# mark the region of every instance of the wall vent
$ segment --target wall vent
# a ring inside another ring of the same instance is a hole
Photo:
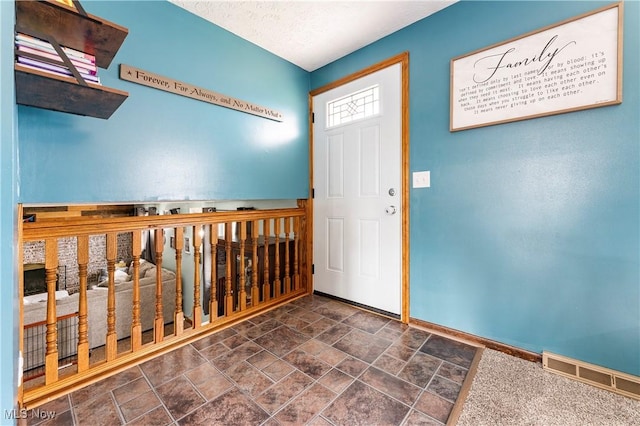
[[[558,374],[629,397],[640,400],[640,377],[635,376],[602,367],[552,353],[543,351],[543,368]]]

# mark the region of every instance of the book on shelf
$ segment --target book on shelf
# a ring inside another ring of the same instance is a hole
[[[29,35],[21,33],[16,33],[15,37],[16,53],[16,59],[19,64],[27,68],[65,77],[74,77],[73,73],[67,66],[51,43]],[[97,84],[101,84],[100,79],[97,75],[97,68],[95,64],[95,56],[62,46],[60,46],[71,63],[86,82]]]
[[[24,53],[38,56],[37,60],[40,60],[44,62],[49,62],[56,65],[63,66],[65,65],[62,59],[57,53],[49,53],[41,50],[19,45],[17,48],[19,56],[30,57]],[[70,57],[69,59],[79,72],[91,75],[97,75],[97,66],[78,61]],[[35,57],[30,59],[36,59]]]
[[[74,77],[72,72],[67,67],[61,66],[20,56],[17,59],[19,64],[28,68],[31,69],[43,71],[48,73],[65,77]],[[96,84],[101,84],[99,76],[86,74],[80,72],[81,77],[86,81]]]
[[[38,48],[43,49],[47,52],[57,54],[57,52],[49,42],[21,33],[16,33],[15,39],[18,46],[24,46],[32,48]],[[89,64],[95,65],[95,56],[88,53],[83,52],[63,46],[61,46],[62,50],[72,59]]]

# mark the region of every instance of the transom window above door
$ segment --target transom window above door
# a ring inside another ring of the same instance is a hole
[[[327,128],[338,126],[356,120],[370,117],[379,114],[380,110],[379,85],[376,85],[334,100],[327,103]]]

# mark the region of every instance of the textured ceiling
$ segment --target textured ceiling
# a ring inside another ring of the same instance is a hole
[[[443,1],[427,0],[399,1],[373,1],[359,0],[343,1],[319,0],[311,1],[293,0],[285,1],[205,0],[169,0],[175,4],[295,64],[308,71],[312,71],[438,11],[455,2],[456,0]]]

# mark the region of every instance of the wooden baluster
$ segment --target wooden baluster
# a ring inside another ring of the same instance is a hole
[[[299,247],[300,219],[296,216],[293,223],[294,225],[294,272],[293,270],[294,278],[293,282],[294,290],[300,290],[299,260]]]
[[[226,264],[225,295],[225,316],[231,315],[233,311],[232,275],[232,223],[228,221],[225,225],[225,237],[226,259]]]
[[[58,241],[54,238],[49,238],[45,240],[45,277],[47,289],[47,313],[46,336],[45,369],[45,384],[47,385],[58,381],[58,358],[57,335],[57,325],[56,302],[55,296],[58,264]]]
[[[256,219],[252,223],[251,235],[252,243],[252,260],[251,291],[251,306],[257,306],[259,303],[258,274],[259,265],[258,264],[258,244],[259,228],[258,230],[259,223]]]
[[[218,315],[217,285],[217,278],[218,274],[217,269],[217,255],[218,233],[218,224],[211,224],[210,229],[211,271],[211,281],[210,300],[209,309],[210,323],[214,322]]]
[[[275,240],[274,275],[275,273],[274,282],[274,298],[278,298],[281,294],[280,266],[280,249],[279,245],[280,241],[281,225],[281,218],[276,218],[274,226]]]
[[[132,292],[132,313],[131,336],[131,350],[134,352],[140,349],[142,345],[142,329],[140,311],[141,306],[140,295],[139,274],[141,253],[142,249],[141,244],[141,230],[134,230],[132,233],[132,267],[133,265],[132,278],[133,283]]]
[[[201,268],[200,263],[201,253],[200,248],[202,239],[201,226],[193,226],[193,235],[192,242],[193,240],[194,263],[194,295],[193,318],[193,328],[196,329],[202,326],[202,308],[200,299],[201,279]]]
[[[89,367],[89,353],[88,332],[87,309],[87,274],[89,258],[89,239],[87,235],[77,236],[77,259],[78,263],[79,291],[78,322],[78,342],[77,346],[78,362],[78,372],[86,371]]]
[[[290,243],[291,219],[290,217],[285,217],[284,221],[285,241],[285,261],[284,284],[284,292],[288,293],[292,291],[291,285],[292,281],[290,275],[291,270],[290,265]]]
[[[246,276],[245,253],[246,231],[246,223],[243,221],[237,222],[237,226],[240,226],[240,250],[239,259],[236,272],[239,276],[239,307],[240,311],[246,310]]]
[[[162,292],[162,262],[164,243],[164,230],[158,227],[155,231],[154,239],[155,247],[156,277],[156,295],[154,327],[154,339],[155,343],[162,342],[164,337],[163,299]]]
[[[179,227],[175,229],[175,237],[174,241],[176,253],[175,252],[176,268],[176,297],[175,302],[174,325],[174,334],[177,336],[182,334],[184,330],[184,313],[182,307],[183,300],[181,275],[182,263],[182,256],[184,240],[184,227]]]
[[[115,261],[117,254],[117,234],[113,232],[106,234],[106,252],[107,262],[108,282],[107,305],[107,323],[106,344],[105,348],[106,356],[106,360],[110,361],[115,359],[117,355],[116,311],[115,304],[115,283],[114,279],[115,269]]]
[[[264,245],[263,266],[264,270],[263,291],[263,301],[267,301],[271,298],[269,270],[269,250],[270,230],[270,226],[271,220],[266,218],[263,222],[263,235]]]

